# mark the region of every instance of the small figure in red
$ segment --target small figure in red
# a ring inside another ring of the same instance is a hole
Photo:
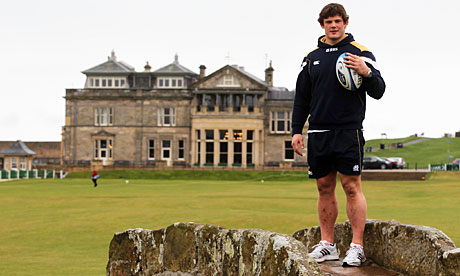
[[[93,171],[92,176],[92,180],[94,184],[94,187],[97,187],[97,179],[101,176],[95,171]]]

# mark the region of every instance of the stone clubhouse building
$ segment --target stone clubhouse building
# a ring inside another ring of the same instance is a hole
[[[206,75],[206,66],[200,65],[198,74],[180,64],[177,53],[172,63],[153,71],[148,61],[142,72],[135,71],[133,67],[117,59],[113,51],[107,61],[82,72],[87,77],[83,89],[66,89],[66,117],[62,132],[61,165],[70,170],[177,167],[251,168],[274,167],[285,168],[306,166],[306,158],[295,155],[291,146],[291,116],[294,93],[285,88],[273,86],[273,69],[271,64],[265,71],[265,80],[260,79],[236,65],[226,65],[213,73]]]

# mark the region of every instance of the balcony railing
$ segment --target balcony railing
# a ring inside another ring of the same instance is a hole
[[[227,106],[229,107],[221,106],[208,106],[198,105],[192,110],[196,111],[192,113],[197,114],[246,114],[250,115],[252,114],[256,114],[258,115],[263,114],[263,106],[248,106],[244,105],[240,106]]]

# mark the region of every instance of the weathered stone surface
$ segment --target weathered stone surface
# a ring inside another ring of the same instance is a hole
[[[460,248],[456,248],[456,249],[449,250],[443,253],[442,256],[442,261],[441,259],[444,269],[444,271],[442,271],[442,275],[452,275],[459,276],[460,274]]]
[[[110,245],[109,256],[109,261],[107,265],[107,275],[114,276],[140,275],[241,275],[323,275],[315,261],[308,257],[306,248],[302,243],[287,235],[278,234],[258,229],[227,229],[217,226],[188,223],[177,223],[164,229],[156,230],[133,229],[120,233],[116,233]]]
[[[302,275],[413,275],[460,276],[460,251],[442,231],[430,227],[400,224],[396,221],[367,220],[364,241],[366,256],[370,259],[362,268],[341,268],[340,263],[328,262],[321,264],[321,270],[315,262],[308,258],[307,251],[320,240],[320,227],[314,227],[297,231],[293,237],[257,229],[227,229],[217,226],[188,223],[177,223],[164,229],[156,230],[132,229],[115,235],[110,245],[107,275],[140,275],[177,275]],[[335,241],[338,247],[340,256],[344,257],[352,237],[351,225],[346,222],[335,225]],[[380,268],[376,264],[399,272],[393,272]]]
[[[129,273],[129,271],[137,270],[135,266],[137,263],[137,249],[135,249],[135,240],[131,236],[129,231],[115,235],[110,244],[109,253],[110,257],[114,260],[108,268],[107,266],[108,274],[110,268],[110,275],[117,276],[121,276]],[[121,248],[124,250],[117,250]]]
[[[408,275],[417,275],[460,276],[460,249],[455,249],[454,243],[441,231],[431,227],[401,224],[394,220],[388,221],[368,220],[365,229],[365,237],[364,244],[366,257],[371,259],[377,264]],[[352,238],[352,232],[350,222],[335,224],[335,241],[338,247],[340,257],[344,257]],[[304,244],[310,250],[313,245],[318,243],[320,239],[320,227],[311,227],[313,228],[298,230],[293,236]]]
[[[193,225],[181,224],[169,226],[166,230],[164,241],[164,251],[163,258],[165,270],[172,271],[181,271],[185,272],[192,271],[196,264],[198,258],[194,230]]]
[[[404,274],[389,270],[390,269],[383,268],[375,264],[370,260],[369,260],[359,267],[342,267],[342,261],[327,261],[320,264],[320,269],[328,276],[405,276]]]

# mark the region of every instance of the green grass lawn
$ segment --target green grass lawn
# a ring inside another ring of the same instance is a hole
[[[105,267],[108,260],[108,247],[114,233],[133,228],[159,229],[176,222],[194,222],[221,225],[228,228],[261,228],[276,232],[291,234],[297,230],[317,225],[316,202],[317,194],[314,181],[299,178],[297,174],[277,173],[256,175],[244,180],[202,180],[130,179],[128,184],[125,179],[110,179],[102,177],[97,188],[93,188],[90,179],[36,180],[0,182],[0,275],[105,275]],[[460,245],[460,223],[458,218],[460,191],[460,174],[435,174],[428,181],[400,182],[364,182],[363,186],[368,202],[368,218],[385,220],[396,219],[402,223],[428,225],[442,230]],[[338,188],[338,194],[340,213],[338,222],[346,221],[345,200],[342,189]]]
[[[430,139],[426,141],[406,146],[402,148],[380,150],[376,152],[369,153],[365,153],[366,157],[372,155],[382,157],[403,157],[411,169],[415,168],[415,162],[418,168],[428,168],[428,164],[433,163],[446,163],[449,155],[454,157],[451,161],[456,158],[460,158],[460,138],[438,138],[436,139]],[[365,147],[376,144],[378,149],[378,144],[387,140],[388,139],[380,139],[378,140],[372,140],[366,143]],[[409,138],[396,139],[392,139],[389,144],[401,141],[406,142],[412,139],[413,141],[413,137],[407,137]],[[447,144],[449,140],[450,145]]]

